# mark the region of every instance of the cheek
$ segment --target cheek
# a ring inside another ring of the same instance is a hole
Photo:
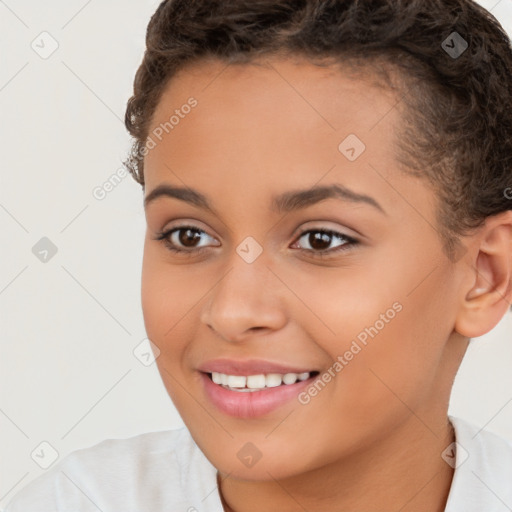
[[[162,353],[157,362],[166,358],[165,354],[170,352],[174,355],[185,349],[187,342],[187,335],[190,339],[190,324],[194,311],[193,307],[197,303],[203,294],[195,291],[195,287],[191,285],[191,278],[190,273],[180,271],[180,267],[172,267],[166,262],[161,250],[150,247],[145,243],[141,281],[141,303],[146,332],[149,339],[158,346]]]
[[[385,263],[364,268],[378,268],[378,273],[358,268],[335,269],[315,276],[303,274],[294,278],[294,292],[300,297],[305,297],[310,309],[295,312],[296,318],[301,318],[301,325],[329,357],[333,365],[341,357],[341,365],[333,369],[337,377],[333,379],[341,410],[348,406],[362,417],[368,415],[368,410],[405,409],[401,399],[411,407],[421,402],[432,388],[444,346],[451,332],[449,298],[450,276],[441,266],[422,282],[423,276],[432,270],[432,258],[423,267],[420,258],[393,259],[386,269]]]
[[[185,378],[183,361],[186,356],[190,341],[193,337],[197,323],[194,319],[193,305],[202,294],[194,293],[190,286],[190,275],[187,276],[163,261],[162,252],[146,246],[144,252],[141,285],[141,302],[146,333],[148,337],[160,350],[156,363],[160,376],[169,396],[180,414],[186,417],[200,415],[200,411],[195,410],[194,403],[186,392],[183,383]],[[205,419],[200,417],[197,421]]]

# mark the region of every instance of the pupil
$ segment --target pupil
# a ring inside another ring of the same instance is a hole
[[[188,242],[190,242],[199,237],[199,235],[196,230],[189,229],[185,229],[187,230],[182,230],[181,229],[179,238],[181,243],[186,246],[188,246]],[[193,233],[193,235],[190,234]]]
[[[309,242],[311,246],[312,247],[321,250],[325,249],[329,247],[330,239],[331,235],[327,233],[320,233],[316,232],[318,233],[311,233]],[[320,246],[318,246],[318,243],[320,243]]]

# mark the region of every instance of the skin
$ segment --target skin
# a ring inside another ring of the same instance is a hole
[[[151,123],[151,131],[193,96],[199,104],[145,156],[145,196],[162,183],[190,187],[207,196],[217,215],[174,198],[161,197],[146,206],[147,229],[142,271],[142,306],[147,335],[161,351],[157,363],[164,385],[198,446],[218,470],[225,509],[240,512],[276,510],[433,512],[444,510],[454,471],[440,455],[455,438],[446,414],[453,380],[471,338],[491,331],[507,310],[511,296],[511,212],[487,219],[486,224],[463,239],[466,252],[456,263],[444,255],[435,220],[437,198],[424,182],[402,174],[393,151],[393,136],[401,118],[394,93],[333,68],[320,68],[304,60],[273,57],[260,66],[202,60],[178,73],[166,87]],[[202,362],[219,357],[265,359],[327,371],[361,331],[375,323],[397,301],[403,308],[306,406],[295,400],[257,419],[238,419],[220,412],[204,395],[197,368]],[[278,214],[268,207],[273,194],[335,183],[375,198],[386,214],[369,205],[331,198],[298,211]],[[190,224],[202,231],[187,245],[175,234],[172,241],[184,250],[207,245],[204,253],[174,254],[155,238],[161,230]],[[299,235],[305,229],[331,229],[360,241],[347,251],[332,252],[347,240],[333,236],[315,249],[309,237]],[[349,134],[357,134],[367,149],[352,163],[337,148]],[[250,235],[264,250],[250,265],[235,250]],[[236,454],[249,441],[261,452],[261,459],[249,469]],[[330,257],[314,257],[323,248],[331,251]]]

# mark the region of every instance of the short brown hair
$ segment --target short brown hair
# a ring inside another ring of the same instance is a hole
[[[326,61],[349,63],[353,68],[370,71],[399,92],[403,122],[396,133],[396,157],[407,173],[427,179],[441,201],[436,217],[445,252],[453,260],[458,237],[483,224],[486,217],[512,209],[512,142],[512,47],[510,39],[498,21],[485,9],[471,0],[165,0],[158,7],[147,26],[145,55],[135,77],[133,96],[128,100],[124,124],[134,140],[129,157],[124,163],[135,180],[144,187],[144,149],[151,120],[166,84],[184,66],[205,57],[214,57],[229,63],[251,62],[262,56],[277,54],[303,56],[320,65]],[[400,79],[392,82],[390,71]],[[463,52],[454,55],[449,48]]]

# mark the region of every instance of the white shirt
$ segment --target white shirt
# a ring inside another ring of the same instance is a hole
[[[128,439],[106,440],[92,447],[73,452],[52,468],[31,482],[13,498],[4,512],[223,512],[216,482],[216,470],[197,446],[186,428],[142,434]],[[464,420],[449,416],[455,431],[455,438],[458,445],[455,451],[445,450],[445,460],[456,468],[445,512],[510,512],[512,508],[512,442],[479,428]]]

